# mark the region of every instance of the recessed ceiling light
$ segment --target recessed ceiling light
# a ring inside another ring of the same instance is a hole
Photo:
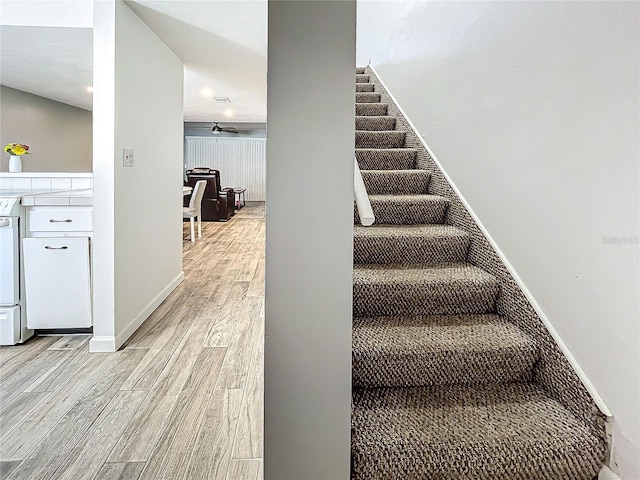
[[[94,90],[92,86],[88,86],[87,88],[86,86],[86,91],[90,93],[93,93]]]
[[[210,97],[209,98],[213,96],[213,93],[211,89],[207,88],[203,88],[201,91],[201,94],[206,97]]]
[[[215,101],[218,103],[231,103],[229,97],[214,97]]]
[[[233,117],[233,111],[230,109],[229,109],[224,112],[225,116],[229,117]]]

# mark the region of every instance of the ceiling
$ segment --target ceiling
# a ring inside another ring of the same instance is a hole
[[[186,122],[266,122],[267,0],[132,0],[126,2],[184,63],[184,117]],[[85,22],[68,17],[48,27],[42,19],[43,2],[14,2],[2,0],[3,23],[0,27],[0,84],[89,110],[92,108],[92,97],[86,88],[92,84],[92,29]],[[34,4],[33,25],[29,25],[29,14],[6,14],[9,4],[23,5]],[[213,97],[228,97],[232,103],[217,103]],[[81,12],[86,17],[86,10]]]

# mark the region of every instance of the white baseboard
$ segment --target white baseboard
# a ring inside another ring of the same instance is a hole
[[[150,301],[117,336],[94,336],[89,343],[89,352],[116,352],[126,341],[142,324],[151,314],[168,296],[184,279],[184,272],[182,272],[177,276]]]
[[[115,343],[115,336],[93,336],[89,343],[89,352],[94,353],[116,352]]]
[[[184,272],[181,271],[178,275],[147,304],[122,331],[121,333],[116,336],[115,341],[116,349],[120,348],[124,343],[142,324],[151,314],[168,296],[184,279]]]
[[[455,184],[446,172],[402,107],[387,87],[374,67],[370,63],[369,66],[399,110],[403,114],[409,125],[440,171],[489,243],[493,248],[540,318],[547,329],[591,396],[601,412],[609,418],[613,415],[569,349],[553,326],[543,310],[537,302],[503,252],[489,233]]]
[[[618,475],[609,468],[607,466],[603,466],[598,476],[598,480],[622,480]]]

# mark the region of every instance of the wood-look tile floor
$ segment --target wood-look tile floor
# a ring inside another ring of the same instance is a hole
[[[0,348],[0,478],[10,480],[81,479],[254,480],[262,479],[263,433],[264,245],[265,233],[264,204],[248,204],[227,223],[203,223],[203,237],[192,244],[188,239],[188,223],[184,230],[184,281],[117,353],[88,353],[89,336],[35,337],[22,345]]]

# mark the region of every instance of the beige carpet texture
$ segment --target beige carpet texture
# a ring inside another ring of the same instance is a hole
[[[354,209],[352,465],[351,480],[463,480],[593,480],[606,460],[605,419],[529,302],[457,196],[375,74],[367,67],[356,70],[356,118],[355,153],[377,221],[370,228],[359,225],[358,211]]]

